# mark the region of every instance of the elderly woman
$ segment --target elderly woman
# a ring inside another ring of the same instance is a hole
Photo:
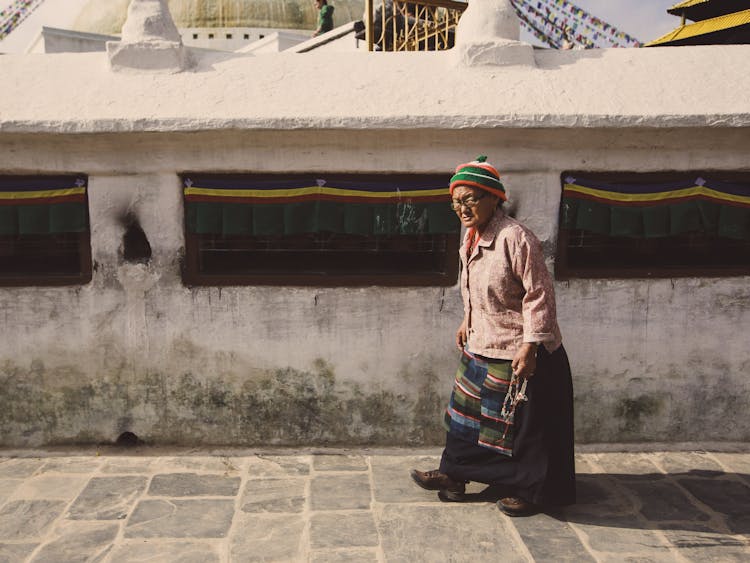
[[[504,213],[501,205],[508,199],[497,170],[481,155],[475,161],[458,166],[450,184],[452,206],[467,229],[459,255],[462,263],[461,288],[464,306],[464,319],[456,334],[456,344],[463,353],[444,420],[447,437],[439,469],[430,471],[413,470],[411,476],[424,489],[439,491],[438,495],[442,501],[464,501],[465,484],[472,481],[488,484],[500,493],[499,509],[512,517],[534,514],[550,505],[563,505],[575,502],[575,479],[573,449],[573,397],[570,369],[557,323],[553,284],[545,263],[540,242],[529,229]]]

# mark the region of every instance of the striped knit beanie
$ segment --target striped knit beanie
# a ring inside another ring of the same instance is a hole
[[[451,178],[449,190],[452,196],[455,186],[462,185],[466,185],[479,188],[489,192],[497,196],[503,201],[508,201],[503,184],[499,180],[499,174],[496,168],[492,165],[486,162],[487,157],[483,155],[478,157],[474,161],[460,165],[456,168],[455,175]]]

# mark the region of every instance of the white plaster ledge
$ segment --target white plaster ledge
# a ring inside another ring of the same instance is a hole
[[[299,117],[295,116],[268,118],[256,117],[217,119],[193,117],[167,118],[141,118],[135,119],[121,118],[10,120],[0,121],[0,134],[35,134],[46,133],[69,134],[141,132],[186,132],[228,130],[288,130],[321,129],[337,130],[450,129],[550,129],[559,128],[614,129],[652,128],[656,129],[691,128],[739,128],[750,127],[750,112],[724,115],[655,115],[651,116],[633,115],[555,115],[543,114],[485,115],[463,116],[459,119],[454,116],[422,115],[355,117],[311,116]]]

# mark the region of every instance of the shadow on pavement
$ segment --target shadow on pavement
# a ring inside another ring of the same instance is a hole
[[[681,473],[620,474],[610,473],[578,473],[577,478],[577,504],[559,508],[548,508],[545,513],[561,521],[605,527],[718,532],[733,534],[750,534],[750,475],[716,471],[695,470]],[[508,495],[502,487],[489,486],[480,492],[466,495],[466,502],[494,502]],[[731,542],[737,541],[727,538]]]
[[[628,474],[610,473],[577,475],[578,504],[547,513],[558,519],[567,522],[626,528],[719,532],[733,534],[750,534],[750,475],[717,471],[694,470],[686,472],[674,473]]]

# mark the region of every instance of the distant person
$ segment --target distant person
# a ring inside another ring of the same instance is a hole
[[[507,197],[497,169],[480,156],[474,161],[458,166],[449,186],[453,209],[467,231],[459,253],[462,266],[460,284],[464,305],[464,318],[456,334],[456,344],[462,353],[450,401],[445,413],[446,442],[439,468],[429,471],[412,470],[412,478],[422,488],[439,491],[440,500],[459,502],[466,500],[465,483],[473,481],[493,486],[500,495],[497,508],[511,516],[527,516],[553,505],[565,505],[575,502],[575,483],[573,433],[573,393],[570,369],[557,322],[553,283],[546,266],[541,243],[529,229],[506,214],[502,206]]]
[[[334,7],[327,4],[327,0],[315,0],[316,7],[319,11],[318,20],[318,27],[312,36],[315,37],[327,32],[333,29],[333,19]]]

